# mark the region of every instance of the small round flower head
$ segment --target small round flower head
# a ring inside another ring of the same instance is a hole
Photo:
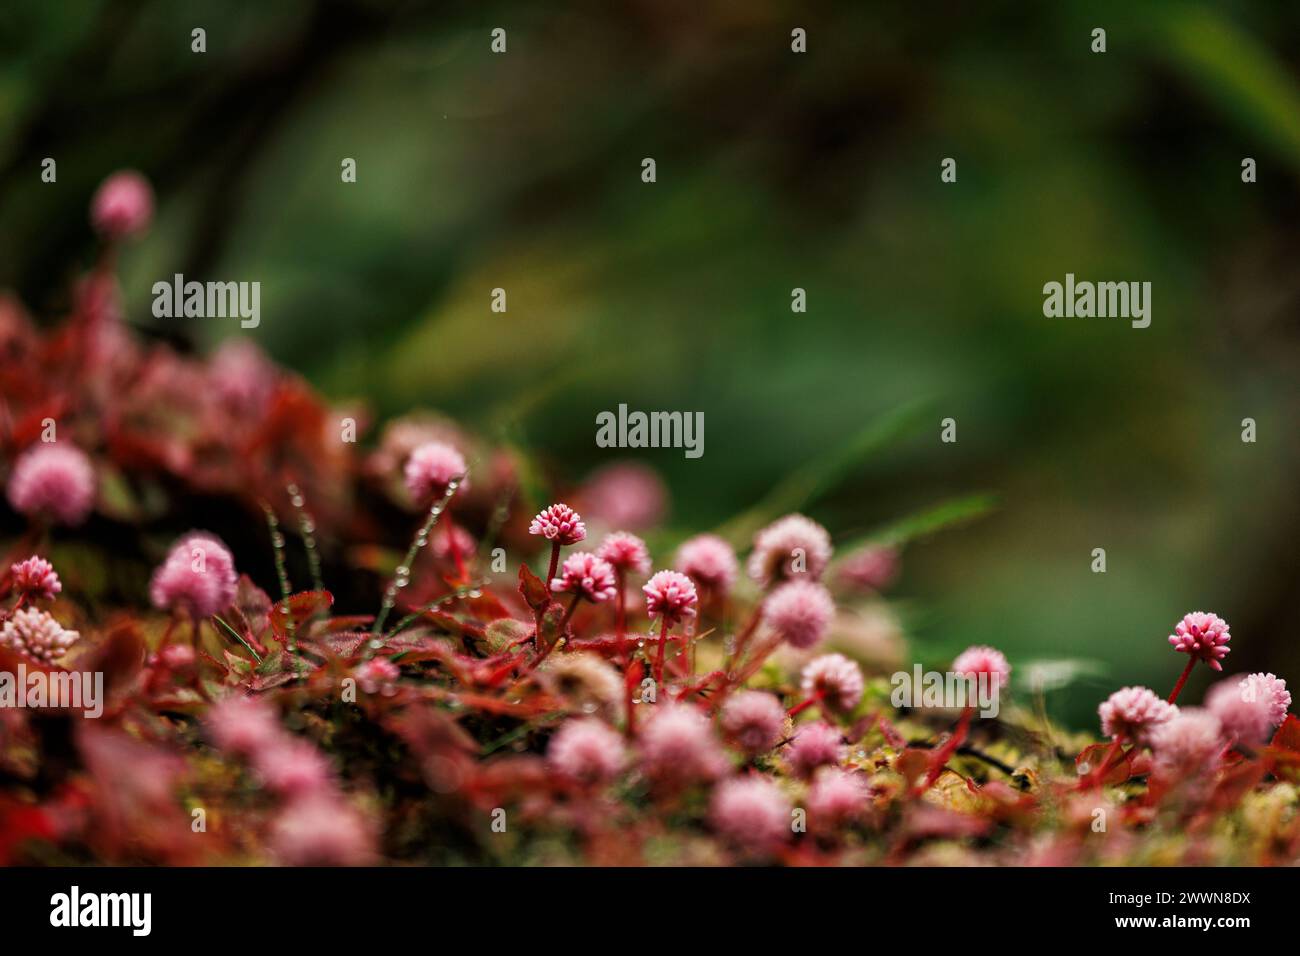
[[[562,564],[559,575],[551,581],[551,590],[574,593],[594,603],[601,603],[614,597],[617,591],[616,576],[613,567],[606,561],[589,552],[572,552]]]
[[[273,709],[263,699],[247,697],[228,697],[214,704],[208,711],[205,719],[210,737],[215,745],[222,750],[235,756],[248,756],[274,746],[282,739],[283,732]]]
[[[818,583],[807,581],[792,581],[775,588],[764,603],[762,612],[764,620],[793,647],[803,650],[810,649],[822,640],[834,616],[834,603],[827,589]]]
[[[1122,688],[1114,692],[1098,708],[1103,735],[1115,738],[1124,737],[1138,744],[1147,744],[1154,729],[1166,722],[1178,713],[1178,707],[1170,704],[1146,687],[1134,686]]]
[[[1224,746],[1223,728],[1218,717],[1210,711],[1200,708],[1183,708],[1167,721],[1152,730],[1150,737],[1150,744],[1154,754],[1156,768],[1167,775],[1194,775],[1203,772]]]
[[[1188,614],[1176,625],[1175,633],[1168,638],[1170,644],[1179,652],[1187,653],[1204,662],[1214,670],[1222,671],[1220,662],[1229,652],[1228,642],[1231,638],[1228,623],[1211,612],[1193,612]]]
[[[834,712],[848,713],[854,710],[862,698],[864,687],[864,679],[860,668],[857,663],[838,653],[818,656],[806,665],[802,673],[802,689],[807,696],[819,695],[821,705]]]
[[[61,592],[62,588],[60,580],[51,563],[41,557],[35,555],[11,566],[11,578],[14,591],[30,598],[43,598],[48,599]]]
[[[5,623],[0,633],[0,643],[35,661],[48,664],[59,658],[80,639],[79,632],[65,629],[48,612],[30,607],[18,609]]]
[[[168,644],[157,653],[157,663],[170,671],[180,671],[185,670],[193,666],[197,658],[194,648],[187,644]]]
[[[597,556],[607,562],[615,569],[623,573],[647,573],[651,566],[651,559],[645,542],[637,536],[627,532],[614,532],[605,538],[596,552]]]
[[[732,547],[721,537],[711,534],[701,534],[689,539],[682,544],[677,552],[674,564],[677,569],[690,577],[700,585],[715,593],[725,595],[731,591],[738,575],[738,560]]]
[[[1242,692],[1244,696],[1251,697],[1264,701],[1267,705],[1270,724],[1274,727],[1281,725],[1287,716],[1292,699],[1284,681],[1271,673],[1253,673],[1242,679]]]
[[[569,720],[550,741],[547,752],[547,762],[559,774],[577,782],[590,785],[607,783],[615,778],[624,767],[626,756],[622,740],[619,734],[601,721],[592,719]]]
[[[745,690],[736,693],[727,700],[721,711],[721,726],[728,739],[747,755],[754,756],[770,751],[780,740],[786,716],[779,700],[773,694],[752,690]]]
[[[757,533],[747,567],[750,577],[764,585],[783,579],[820,579],[832,555],[832,548],[829,534],[823,526],[800,514],[792,514],[779,519]]]
[[[566,504],[558,503],[549,506],[535,516],[530,524],[529,533],[541,536],[549,541],[567,546],[579,543],[586,538],[586,528],[581,517]]]
[[[616,707],[622,702],[624,691],[623,681],[616,669],[597,654],[585,652],[568,652],[551,655],[537,672],[540,679],[544,681],[549,692],[558,695],[587,714]]]
[[[655,714],[640,731],[639,740],[643,769],[654,779],[681,784],[709,781],[722,775],[729,769],[729,763],[714,733],[709,718],[692,706],[681,704],[665,703],[659,705]]]
[[[792,810],[790,801],[776,784],[761,776],[747,776],[728,779],[717,786],[711,801],[709,818],[714,830],[742,849],[757,853],[769,851],[784,842],[790,836]]]
[[[663,617],[666,626],[672,627],[683,619],[695,616],[698,597],[694,583],[687,577],[679,572],[668,570],[661,570],[652,576],[642,589],[646,599],[646,612],[652,618]]]
[[[597,470],[590,475],[579,492],[580,504],[592,519],[608,527],[642,530],[652,527],[659,523],[666,509],[668,495],[663,482],[656,471],[643,463],[635,461],[622,461],[612,463]]]
[[[252,763],[259,777],[268,789],[283,796],[306,795],[329,788],[333,782],[328,761],[314,745],[296,737],[286,736],[254,752],[252,756]]]
[[[391,696],[395,691],[395,683],[400,676],[400,667],[387,658],[375,657],[356,666],[353,673],[359,687],[367,694],[380,694]]]
[[[889,586],[897,578],[899,561],[897,550],[890,547],[867,547],[855,552],[843,560],[839,567],[838,575],[841,580],[851,586],[870,591],[879,591]]]
[[[208,617],[225,609],[233,602],[238,584],[233,555],[217,537],[205,532],[192,532],[177,541],[162,564],[155,570],[150,587],[151,601],[160,609],[185,611],[198,618]]]
[[[990,681],[995,680],[999,689],[1004,688],[1009,684],[1011,668],[1004,654],[996,649],[986,645],[976,645],[966,649],[952,662],[952,672],[959,675],[968,674],[978,675],[983,674],[990,674]]]
[[[433,441],[418,446],[411,454],[403,468],[406,487],[412,499],[422,507],[442,497],[453,479],[461,478],[460,489],[465,490],[469,483],[464,479],[467,469],[463,456],[449,444]]]
[[[786,754],[786,761],[793,775],[809,779],[820,766],[840,766],[848,753],[839,730],[824,722],[814,722],[800,727]]]
[[[372,835],[364,820],[350,807],[333,794],[308,795],[290,801],[270,829],[270,848],[280,862],[292,866],[360,866],[373,861],[375,854]]]
[[[124,170],[110,175],[101,185],[93,197],[91,207],[91,220],[97,231],[111,239],[128,238],[144,232],[149,226],[153,213],[153,193],[148,181],[139,172]]]
[[[1235,677],[1218,682],[1206,692],[1205,707],[1221,720],[1225,735],[1248,745],[1255,745],[1265,742],[1279,723],[1284,719],[1291,698],[1284,684],[1271,675],[1256,674],[1246,677]],[[1280,692],[1283,699],[1279,699],[1276,684],[1281,684]]]
[[[866,808],[869,792],[862,774],[833,767],[822,767],[816,773],[806,801],[812,827],[819,835],[827,835],[837,826],[861,816]]]
[[[456,552],[463,559],[474,554],[477,549],[477,543],[472,535],[460,525],[452,524],[450,534],[450,540],[446,529],[433,533],[431,543],[431,549],[435,557],[441,560],[452,560],[452,542],[454,542]]]
[[[24,452],[16,462],[8,482],[7,497],[14,509],[29,518],[42,517],[69,526],[81,525],[94,505],[96,489],[95,472],[89,458],[77,448],[61,443],[38,444]]]

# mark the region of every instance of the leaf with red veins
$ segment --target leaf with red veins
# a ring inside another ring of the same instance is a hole
[[[296,632],[307,622],[314,617],[328,612],[333,603],[333,596],[328,590],[299,592],[276,602],[270,612],[270,621],[273,634],[280,643],[286,643],[288,639],[288,622],[292,620]],[[287,606],[288,614],[284,613]]]
[[[519,591],[530,608],[536,613],[542,612],[551,602],[551,595],[547,585],[525,565],[521,565],[519,573]]]

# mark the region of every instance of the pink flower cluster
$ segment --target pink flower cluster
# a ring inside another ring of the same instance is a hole
[[[665,626],[671,628],[684,619],[695,616],[698,599],[696,588],[691,580],[679,572],[668,570],[662,570],[653,575],[643,587],[643,592],[646,598],[646,612],[652,618],[662,618]]]
[[[52,564],[39,556],[34,555],[28,559],[11,565],[11,580],[13,589],[20,594],[32,599],[50,599],[62,591],[62,584]]]
[[[17,610],[4,624],[0,634],[0,643],[38,663],[49,664],[63,656],[81,637],[77,631],[64,629],[47,611],[29,607]]]
[[[725,540],[714,534],[702,534],[686,540],[679,548],[674,563],[675,568],[693,579],[698,585],[720,595],[729,594],[738,576],[739,566],[735,552]]]
[[[829,534],[824,527],[802,515],[792,514],[779,519],[757,533],[748,563],[748,571],[751,578],[765,586],[775,581],[803,578],[814,580],[820,579],[831,559],[832,547]]]
[[[88,457],[78,449],[66,444],[52,443],[37,445],[27,450],[17,459],[7,485],[7,497],[13,509],[30,518],[41,518],[74,527],[84,522],[94,506],[96,491],[95,472]]]
[[[468,488],[466,461],[461,454],[449,444],[435,441],[423,444],[414,449],[403,468],[406,487],[413,501],[420,507],[425,507],[443,496],[453,479],[461,478],[460,491]]]
[[[559,576],[552,580],[551,587],[554,591],[570,592],[594,603],[599,603],[612,599],[617,591],[616,573],[609,562],[589,552],[572,552],[563,562]]]
[[[833,619],[835,609],[833,600],[825,587],[816,582],[799,580],[780,585],[768,596],[763,606],[763,617],[770,627],[794,648],[810,649],[822,640]]]
[[[1169,636],[1168,641],[1177,651],[1188,654],[1202,661],[1215,670],[1223,670],[1220,661],[1231,651],[1228,646],[1231,636],[1227,622],[1210,612],[1193,612],[1186,615],[1176,626],[1174,634]]]
[[[586,536],[586,528],[581,516],[566,504],[558,503],[551,505],[536,515],[530,523],[529,534],[540,536],[556,544],[568,546],[581,542]]]
[[[191,532],[177,541],[162,564],[155,570],[150,587],[151,600],[157,608],[184,612],[197,618],[205,618],[218,613],[228,607],[234,599],[239,584],[233,556],[221,540],[207,532]]]

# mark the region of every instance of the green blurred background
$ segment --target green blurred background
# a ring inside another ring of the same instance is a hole
[[[971,642],[996,643],[1018,663],[1037,658],[1099,658],[1109,670],[1057,693],[1052,706],[1081,722],[1117,681],[1167,688],[1180,667],[1163,639],[1186,610],[1215,610],[1233,624],[1232,670],[1267,669],[1300,681],[1296,626],[1300,375],[1300,201],[1300,5],[1276,3],[789,3],[770,0],[540,3],[190,2],[50,3],[10,0],[0,10],[0,287],[15,290],[41,320],[57,318],[95,249],[84,211],[95,186],[113,169],[135,166],[153,179],[161,208],[153,230],[121,263],[131,324],[200,349],[237,328],[233,321],[153,320],[149,286],[168,276],[262,282],[260,345],[336,399],[363,397],[383,416],[426,405],[523,442],[559,480],[576,480],[616,454],[595,447],[595,414],[618,406],[705,412],[705,457],[647,452],[670,486],[675,528],[709,528],[754,503],[791,470],[833,452],[880,415],[920,402],[919,427],[863,461],[808,510],[844,539],[951,496],[989,490],[1000,502],[993,515],[908,547],[897,595],[919,657],[937,662]],[[1154,323],[1043,318],[1041,287],[1069,271],[1083,279],[1151,281]],[[43,157],[58,159],[58,184],[39,183]],[[958,443],[939,442],[942,417],[958,420]],[[958,160],[958,183],[940,183],[941,158]],[[790,313],[791,288],[807,289],[808,313]],[[358,183],[340,183],[342,158],[357,159]],[[808,54],[790,52],[792,28],[808,31]],[[489,311],[492,288],[507,289],[508,313]],[[508,53],[490,52],[493,27],[507,29]],[[1258,421],[1258,443],[1239,440],[1243,417]],[[1239,164],[1255,157],[1259,182],[1242,184]],[[658,182],[641,183],[642,158],[657,159]],[[207,53],[190,52],[192,28],[207,30]],[[1095,547],[1107,549],[1108,573],[1090,573]],[[1096,26],[1107,29],[1107,53],[1089,51]]]

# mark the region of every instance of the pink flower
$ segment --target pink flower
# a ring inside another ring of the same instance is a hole
[[[607,562],[615,569],[625,574],[630,572],[645,573],[650,570],[651,560],[646,544],[642,539],[628,532],[616,532],[607,536],[596,551],[597,556]]]
[[[804,577],[815,581],[821,577],[832,555],[830,536],[824,527],[802,515],[792,514],[779,519],[757,533],[747,567],[749,575],[764,586],[775,580]]]
[[[882,546],[862,548],[843,560],[839,567],[838,574],[841,580],[850,585],[870,591],[879,591],[890,585],[897,578],[899,561],[897,549]]]
[[[869,791],[862,774],[831,767],[822,767],[816,773],[806,801],[811,822],[821,835],[828,835],[832,829],[848,821],[861,817],[866,808]]]
[[[270,831],[270,842],[273,853],[284,863],[293,866],[358,866],[372,862],[375,855],[372,834],[362,818],[336,795],[316,794],[291,801],[276,820]]]
[[[29,607],[19,609],[5,622],[0,634],[0,643],[35,661],[48,664],[63,656],[80,638],[79,632],[65,629],[53,617],[43,610]]]
[[[328,762],[317,748],[305,740],[286,735],[252,753],[252,763],[258,775],[268,789],[283,796],[306,795],[331,788],[333,782]]]
[[[477,543],[472,535],[460,525],[452,524],[450,528],[450,534],[455,544],[456,553],[463,558],[474,554],[477,549]],[[452,549],[447,530],[443,529],[434,532],[432,536],[431,549],[436,558],[442,560],[452,560]]]
[[[163,667],[171,671],[179,671],[184,670],[194,665],[197,656],[193,648],[186,644],[169,644],[160,649],[157,655],[157,662]]]
[[[990,681],[996,679],[997,686],[1001,689],[1009,684],[1011,668],[1004,654],[996,649],[986,645],[976,645],[966,649],[953,661],[952,670],[954,674],[986,674],[990,675]]]
[[[253,416],[260,415],[273,394],[281,371],[252,340],[246,337],[232,337],[223,341],[212,355],[207,368],[209,386],[224,406],[237,415]]]
[[[665,703],[658,706],[654,715],[641,730],[639,740],[643,768],[649,776],[655,779],[681,784],[713,780],[728,771],[730,765],[715,736],[709,718],[693,707],[682,704]]]
[[[786,760],[793,774],[802,778],[810,778],[820,766],[837,766],[842,763],[848,753],[839,730],[823,721],[804,725],[800,727],[786,754]]]
[[[1208,690],[1205,699],[1205,707],[1220,719],[1226,735],[1248,745],[1255,745],[1265,742],[1274,730],[1284,719],[1290,703],[1290,695],[1284,683],[1271,674],[1254,674],[1247,677],[1230,678],[1217,683]]]
[[[395,691],[395,683],[400,677],[400,668],[388,658],[376,657],[355,666],[353,673],[359,687],[367,694],[380,694],[391,696]]]
[[[1214,670],[1223,670],[1220,662],[1229,652],[1228,642],[1231,638],[1228,623],[1211,612],[1193,612],[1186,615],[1176,626],[1175,633],[1167,638],[1177,651],[1186,653],[1204,662]]]
[[[442,497],[453,479],[462,478],[459,489],[464,490],[469,486],[465,477],[467,469],[463,456],[453,447],[445,443],[433,441],[419,446],[412,452],[405,465],[404,474],[406,487],[413,500],[422,507]]]
[[[31,598],[52,598],[62,590],[61,582],[51,563],[41,557],[34,555],[28,559],[11,565],[12,584],[15,591]]]
[[[15,510],[29,517],[45,517],[69,526],[80,525],[94,506],[96,486],[95,472],[89,458],[77,448],[66,444],[51,443],[37,445],[29,449],[18,458],[9,479],[7,490],[8,500]]]
[[[1270,673],[1253,673],[1243,679],[1243,694],[1255,697],[1265,702],[1268,708],[1269,719],[1271,724],[1276,727],[1283,723],[1289,710],[1292,700],[1285,681]]]
[[[762,613],[765,621],[793,647],[806,650],[816,645],[824,636],[834,616],[834,603],[827,589],[820,584],[809,581],[793,581],[778,586],[764,602]]]
[[[588,552],[572,552],[562,564],[560,575],[551,582],[551,590],[572,592],[594,603],[601,603],[614,597],[617,591],[615,571],[608,562]]]
[[[91,219],[95,228],[110,239],[127,238],[144,232],[149,226],[153,213],[153,193],[147,179],[136,171],[126,170],[111,174],[101,185],[93,197],[91,205]]]
[[[621,461],[605,466],[592,473],[579,492],[580,504],[592,519],[606,526],[639,530],[652,527],[660,521],[666,509],[667,492],[659,475],[651,468],[637,461]]]
[[[855,662],[838,653],[818,656],[806,665],[802,673],[802,688],[806,696],[818,696],[822,705],[829,710],[841,713],[848,713],[854,710],[862,698],[864,687],[864,679],[860,668]]]
[[[676,568],[690,577],[700,585],[718,594],[728,594],[734,586],[738,573],[738,561],[734,551],[724,539],[714,534],[701,534],[687,540],[679,547],[674,563]]]
[[[747,776],[726,780],[716,788],[711,802],[709,818],[716,831],[742,848],[759,853],[769,851],[783,843],[791,833],[792,808],[788,799],[776,784],[762,776]]]
[[[584,784],[603,784],[612,780],[622,771],[626,758],[623,743],[618,733],[600,721],[592,719],[568,720],[551,740],[547,752],[548,763],[559,774]]]
[[[150,587],[151,601],[160,609],[183,610],[198,618],[208,617],[225,609],[233,602],[237,590],[238,578],[232,554],[218,538],[206,532],[191,532],[178,540],[162,564],[155,570]]]
[[[209,734],[217,747],[235,756],[247,756],[272,747],[279,742],[284,734],[273,709],[262,698],[228,697],[214,704],[209,710],[205,719]]]
[[[1181,708],[1177,714],[1151,731],[1150,744],[1154,753],[1156,769],[1164,773],[1190,776],[1202,773],[1225,745],[1221,722],[1215,714],[1201,708]]]
[[[1178,713],[1178,707],[1170,704],[1146,687],[1134,686],[1119,689],[1098,707],[1103,735],[1115,738],[1124,737],[1139,744],[1147,744],[1153,731]]]
[[[670,628],[685,618],[695,617],[698,598],[695,586],[691,580],[679,572],[668,570],[661,570],[652,576],[642,589],[646,599],[646,611],[651,618],[662,617],[666,626]]]
[[[586,529],[581,516],[562,502],[551,505],[539,513],[533,518],[529,528],[529,534],[539,535],[552,542],[567,546],[581,542],[586,536]]]
[[[786,714],[780,702],[773,694],[760,691],[744,690],[735,694],[727,700],[721,711],[721,725],[724,732],[744,753],[753,756],[770,751],[781,738]]]

